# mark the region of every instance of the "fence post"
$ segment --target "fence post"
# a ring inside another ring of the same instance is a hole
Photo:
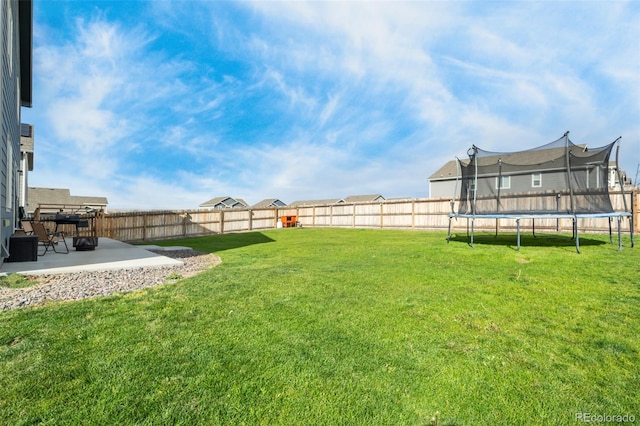
[[[95,213],[94,218],[94,232],[96,237],[105,237],[104,232],[104,222],[105,218],[103,209],[100,209]]]
[[[219,212],[220,220],[220,234],[224,234],[224,210],[222,209],[220,209],[220,214]]]
[[[187,222],[189,215],[187,212],[184,212],[184,215],[182,215],[182,232],[183,238],[186,237],[187,233]]]
[[[411,220],[411,229],[415,229],[415,199],[412,199],[412,203]]]
[[[145,214],[143,214],[143,225],[142,240],[145,241],[146,241],[147,223],[147,215]]]
[[[356,224],[356,207],[357,207],[355,203],[352,206],[353,210],[351,211],[353,212],[352,217],[352,228],[355,228]]]

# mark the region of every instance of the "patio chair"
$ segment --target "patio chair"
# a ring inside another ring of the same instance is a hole
[[[27,220],[21,220],[21,223],[22,229],[26,235],[33,235],[34,233],[32,225],[32,222]]]
[[[42,223],[38,222],[33,222],[32,227],[34,232],[38,237],[38,242],[43,244],[45,248],[44,253],[38,255],[40,256],[45,255],[50,248],[57,253],[69,254],[69,250],[62,231],[57,232],[53,233],[48,232]],[[60,251],[56,250],[56,246],[60,241],[64,244],[66,251]]]

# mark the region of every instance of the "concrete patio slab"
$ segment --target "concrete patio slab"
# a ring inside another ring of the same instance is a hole
[[[66,254],[49,251],[43,256],[38,256],[37,261],[25,262],[4,262],[0,268],[0,274],[11,274],[16,273],[26,275],[36,275],[65,273],[89,271],[100,271],[148,267],[179,266],[184,262],[154,253],[148,250],[167,250],[158,246],[135,246],[115,240],[101,237],[95,250],[85,251],[77,251],[72,246],[72,238],[66,239],[70,252]],[[43,248],[39,246],[39,253],[43,253]],[[186,246],[172,249],[187,249]]]

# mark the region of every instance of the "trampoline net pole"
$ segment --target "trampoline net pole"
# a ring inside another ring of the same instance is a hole
[[[619,157],[619,143],[618,141],[622,138],[620,137],[614,142],[618,142],[618,144],[616,148],[616,172],[621,191],[621,195],[623,200],[624,207],[624,211],[627,212],[629,211],[628,208],[624,191],[624,183],[621,177],[621,176],[618,159]]]
[[[574,198],[571,170],[570,154],[569,145],[569,140],[568,136],[569,132],[567,131],[564,136],[565,138],[566,162],[567,182],[569,190],[570,196],[570,205],[571,213],[575,215]]]

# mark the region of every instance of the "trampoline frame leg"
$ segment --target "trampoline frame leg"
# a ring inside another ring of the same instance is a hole
[[[471,230],[470,241],[470,245],[473,249],[474,247],[474,218],[472,218],[471,221]]]
[[[610,244],[611,243],[613,243],[612,230],[612,219],[610,216],[608,219],[609,229]]]
[[[532,234],[534,238],[538,238],[536,237],[535,228],[535,218],[532,218]]]
[[[574,217],[573,220],[573,224],[576,248],[577,253],[580,254],[581,254],[579,242],[579,238],[578,227],[577,217]]]
[[[621,229],[621,218],[619,215],[617,219],[618,225],[618,251],[619,253],[622,249]]]

